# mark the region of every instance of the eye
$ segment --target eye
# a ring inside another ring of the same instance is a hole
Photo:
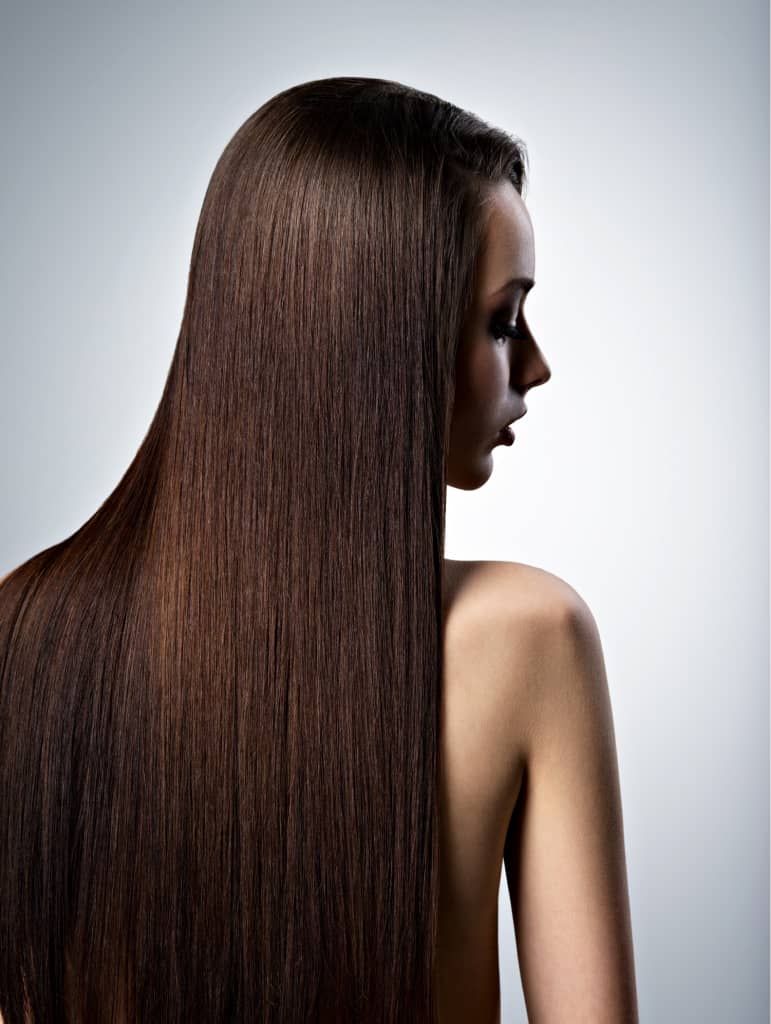
[[[525,336],[514,323],[508,323],[498,320],[494,320],[491,325],[491,334],[495,340],[505,342],[506,339],[511,338],[515,340],[523,340]]]

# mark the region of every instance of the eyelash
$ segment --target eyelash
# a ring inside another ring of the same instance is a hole
[[[515,324],[507,323],[496,320],[492,322],[491,332],[495,341],[502,341],[509,337],[515,340],[522,340],[526,337]]]

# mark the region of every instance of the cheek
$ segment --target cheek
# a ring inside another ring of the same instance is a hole
[[[474,353],[468,368],[468,391],[469,405],[474,407],[476,415],[482,420],[497,417],[500,403],[505,400],[509,381],[509,368],[506,348],[502,344],[499,348],[490,343],[487,347],[479,347]]]
[[[464,377],[456,382],[456,397],[454,406],[452,431],[456,443],[462,447],[469,445],[476,447],[479,443],[488,441],[497,431],[508,392],[509,370],[505,349],[495,350],[491,348],[488,353],[478,353],[467,364]]]

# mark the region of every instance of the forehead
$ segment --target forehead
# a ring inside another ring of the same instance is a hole
[[[486,207],[487,218],[483,244],[482,275],[489,285],[500,279],[501,285],[509,278],[515,276],[534,277],[534,241],[532,223],[525,204],[518,192],[508,180],[492,188]]]

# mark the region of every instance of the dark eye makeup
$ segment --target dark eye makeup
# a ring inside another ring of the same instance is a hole
[[[495,341],[504,343],[509,338],[518,341],[526,340],[527,334],[519,328],[518,323],[523,313],[523,308],[526,296],[520,301],[518,311],[515,303],[505,302],[492,312],[491,316],[490,333]],[[513,316],[515,322],[510,322]]]
[[[501,341],[507,338],[511,338],[515,340],[522,340],[526,337],[524,333],[520,331],[516,324],[512,323],[508,323],[498,320],[493,320],[491,327],[491,333],[495,341]]]

